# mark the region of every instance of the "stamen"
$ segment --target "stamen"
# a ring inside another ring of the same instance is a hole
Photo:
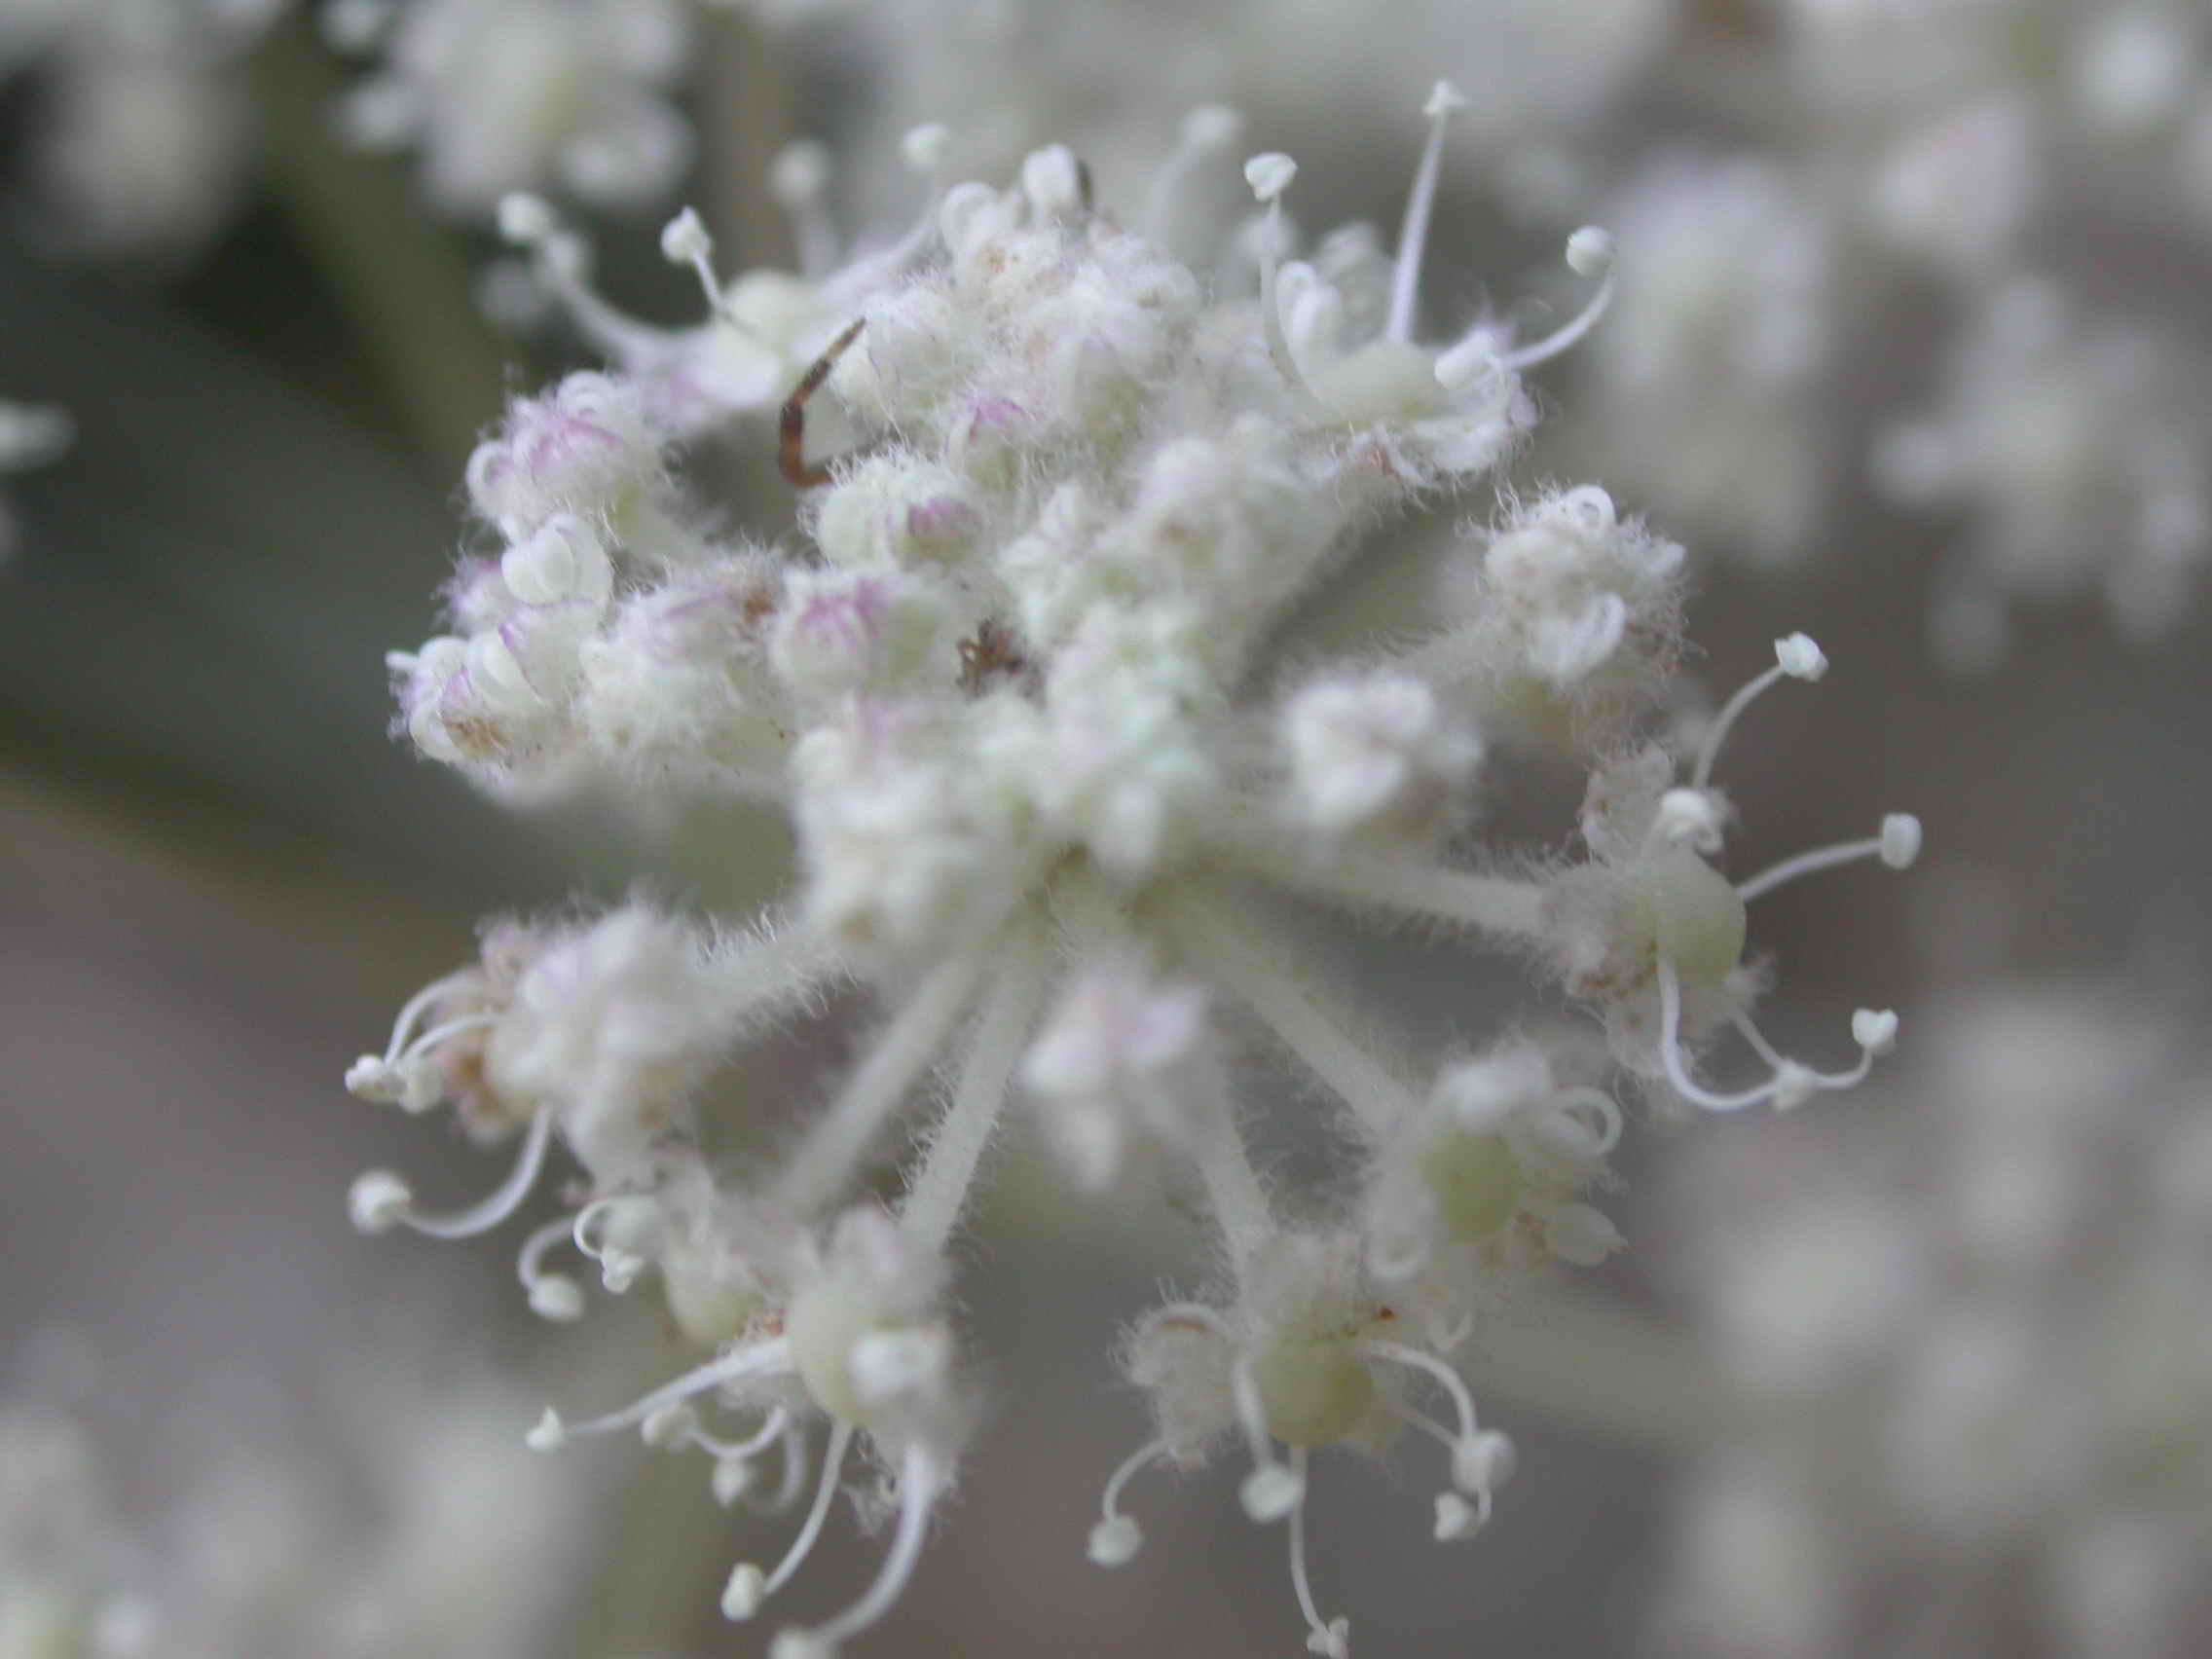
[[[600,1266],[605,1286],[611,1294],[625,1294],[647,1264],[650,1238],[659,1226],[659,1205],[649,1198],[626,1194],[597,1200],[584,1206],[573,1219],[572,1237],[580,1253]]]
[[[1304,1522],[1303,1488],[1307,1451],[1297,1447],[1292,1454],[1292,1468],[1301,1486],[1301,1499],[1290,1509],[1289,1547],[1292,1579],[1300,1609],[1309,1628],[1308,1651],[1328,1659],[1348,1659],[1348,1619],[1341,1617],[1325,1624],[1318,1613],[1309,1581]]]
[[[1776,1082],[1732,1095],[1720,1095],[1705,1088],[1689,1077],[1679,1047],[1680,996],[1678,981],[1672,963],[1662,956],[1657,965],[1662,1018],[1661,1041],[1661,1061],[1671,1084],[1688,1100],[1711,1111],[1732,1111],[1758,1104],[1774,1097]]]
[[[1577,275],[1600,278],[1600,285],[1582,313],[1543,339],[1501,354],[1498,360],[1503,369],[1518,371],[1538,365],[1571,349],[1596,327],[1611,305],[1617,286],[1614,247],[1610,236],[1600,228],[1586,226],[1573,233],[1567,243],[1566,261]]]
[[[801,275],[814,281],[827,277],[839,264],[840,240],[827,203],[832,172],[831,154],[820,140],[800,139],[788,144],[770,163],[769,188],[790,218]]]
[[[1662,957],[1657,964],[1662,1016],[1661,1059],[1669,1080],[1685,1098],[1710,1111],[1733,1111],[1771,1100],[1778,1110],[1790,1110],[1819,1092],[1844,1090],[1860,1085],[1870,1073],[1874,1058],[1893,1050],[1899,1021],[1890,1011],[1860,1010],[1854,1013],[1851,1029],[1862,1051],[1857,1064],[1845,1072],[1825,1073],[1779,1053],[1743,1014],[1731,1017],[1774,1074],[1764,1085],[1734,1094],[1718,1094],[1707,1089],[1690,1078],[1679,1047],[1680,984],[1671,962]]]
[[[1176,146],[1156,172],[1147,190],[1141,222],[1148,237],[1157,240],[1166,233],[1179,192],[1194,171],[1205,161],[1235,145],[1244,128],[1241,113],[1223,105],[1210,104],[1192,109],[1181,124]]]
[[[1868,858],[1877,858],[1888,867],[1900,870],[1909,867],[1917,859],[1922,843],[1922,828],[1918,819],[1910,814],[1891,814],[1884,819],[1880,833],[1873,837],[1814,850],[1784,861],[1738,885],[1737,895],[1747,903],[1803,875]]]
[[[771,1409],[758,1430],[741,1441],[723,1441],[694,1422],[684,1439],[683,1444],[697,1447],[717,1458],[718,1463],[747,1462],[768,1449],[783,1434],[790,1413],[787,1407],[779,1405]]]
[[[463,1210],[446,1216],[423,1216],[413,1213],[413,1194],[403,1179],[390,1171],[373,1170],[356,1179],[350,1195],[349,1209],[355,1228],[365,1234],[383,1233],[397,1224],[436,1239],[469,1238],[497,1227],[518,1209],[536,1183],[549,1145],[553,1122],[550,1108],[541,1108],[535,1116],[519,1156],[508,1176],[487,1197]]]
[[[725,310],[724,293],[713,263],[713,240],[695,207],[687,205],[661,230],[660,246],[663,257],[673,264],[688,265],[699,277],[711,313],[721,314]]]
[[[600,354],[626,365],[651,360],[667,352],[675,336],[624,313],[598,295],[588,282],[589,251],[582,240],[564,231],[551,205],[538,197],[512,192],[500,201],[498,211],[498,230],[505,241],[532,252],[534,269],[563,307],[575,329]]]
[[[552,1452],[574,1437],[625,1431],[643,1423],[645,1419],[667,1407],[716,1387],[755,1375],[784,1369],[789,1365],[789,1346],[782,1337],[737,1348],[681,1376],[617,1411],[576,1424],[569,1424],[549,1407],[526,1439],[532,1450]]]
[[[546,1272],[541,1265],[545,1255],[552,1247],[572,1237],[573,1224],[567,1216],[550,1221],[532,1233],[525,1241],[518,1256],[518,1275],[526,1291],[531,1309],[540,1316],[555,1322],[571,1322],[581,1317],[587,1308],[582,1288],[574,1278],[566,1273]]]
[[[430,1008],[459,992],[482,986],[482,971],[470,967],[445,976],[420,989],[399,1011],[383,1055],[363,1054],[346,1072],[345,1087],[355,1097],[387,1104],[396,1104],[411,1112],[422,1112],[436,1104],[441,1095],[435,1077],[405,1064],[411,1055],[444,1035],[453,1035],[452,1022],[440,1032],[417,1040],[416,1028]]]
[[[925,1540],[930,1513],[941,1485],[933,1455],[926,1447],[915,1445],[905,1451],[902,1468],[899,1520],[892,1543],[874,1581],[862,1598],[830,1621],[812,1630],[792,1630],[780,1634],[772,1649],[772,1659],[790,1659],[834,1652],[839,1644],[878,1622],[896,1603],[911,1577]]]
[[[807,1446],[804,1430],[798,1418],[794,1415],[787,1417],[780,1445],[782,1456],[782,1474],[777,1493],[768,1508],[779,1513],[788,1510],[801,1496],[808,1468],[806,1456]]]
[[[396,1067],[404,1068],[412,1061],[425,1057],[431,1050],[456,1036],[498,1025],[502,1015],[487,1011],[460,1016],[443,1022],[419,1035],[397,1058]]]
[[[738,1623],[752,1618],[765,1600],[785,1584],[803,1563],[818,1538],[837,1492],[839,1475],[856,1429],[848,1422],[836,1419],[831,1427],[815,1499],[798,1534],[773,1571],[765,1574],[753,1563],[740,1563],[732,1571],[720,1602],[725,1617]]]
[[[448,975],[425,985],[405,1004],[396,1017],[384,1058],[388,1063],[396,1061],[409,1043],[416,1025],[430,1007],[461,989],[481,984],[483,977],[481,971],[474,968],[466,968]]]
[[[1723,707],[1707,731],[1694,767],[1690,787],[1701,791],[1707,789],[1717,755],[1734,722],[1751,703],[1785,677],[1817,682],[1826,672],[1827,660],[1815,642],[1800,632],[1775,643],[1777,663],[1740,688]]]
[[[1249,1356],[1239,1355],[1232,1367],[1232,1387],[1237,1419],[1247,1438],[1255,1467],[1240,1486],[1240,1501],[1248,1516],[1257,1523],[1270,1523],[1295,1513],[1304,1498],[1303,1452],[1294,1451],[1292,1465],[1287,1466],[1275,1460],[1266,1416]]]
[[[1465,1498],[1455,1491],[1436,1493],[1433,1536],[1440,1542],[1457,1541],[1470,1537],[1487,1526],[1493,1507],[1493,1499],[1488,1492],[1477,1493],[1476,1503],[1470,1505]]]
[[[1453,113],[1468,106],[1465,97],[1448,81],[1438,80],[1422,109],[1431,127],[1407,203],[1394,261],[1392,294],[1383,337],[1396,343],[1412,340],[1421,265],[1440,172],[1446,134]]]
[[[1460,1377],[1448,1363],[1419,1349],[1393,1342],[1369,1339],[1356,1344],[1357,1352],[1422,1371],[1435,1380],[1451,1398],[1459,1421],[1461,1439],[1471,1441],[1477,1433],[1476,1414],[1471,1396]]]
[[[1261,301],[1263,331],[1269,355],[1290,390],[1311,413],[1326,414],[1326,410],[1300,370],[1289,348],[1280,313],[1279,267],[1286,233],[1280,200],[1297,173],[1297,164],[1288,155],[1270,151],[1247,160],[1244,170],[1247,183],[1268,210],[1260,245],[1262,288]]]
[[[1586,1150],[1587,1156],[1603,1157],[1610,1153],[1618,1144],[1625,1127],[1624,1116],[1618,1103],[1602,1088],[1579,1087],[1565,1091],[1555,1099],[1549,1109],[1551,1113],[1570,1114],[1582,1109],[1596,1114],[1600,1125]]]
[[[916,222],[899,241],[878,252],[855,259],[835,279],[824,284],[825,307],[833,313],[852,310],[876,282],[904,269],[923,254],[939,234],[939,216],[946,192],[944,162],[950,146],[950,131],[940,124],[928,124],[909,130],[903,140],[903,154],[908,166],[926,176],[930,191]]]
[[[1127,1456],[1109,1479],[1102,1496],[1102,1518],[1090,1532],[1088,1552],[1090,1560],[1101,1567],[1116,1567],[1125,1565],[1137,1555],[1144,1539],[1135,1520],[1119,1512],[1121,1493],[1134,1477],[1154,1461],[1168,1455],[1172,1444],[1164,1435],[1146,1444]]]

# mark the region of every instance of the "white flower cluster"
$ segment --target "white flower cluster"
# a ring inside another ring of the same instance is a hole
[[[430,1381],[391,1365],[389,1353],[356,1351],[314,1391],[316,1404],[228,1423],[204,1411],[179,1411],[150,1424],[102,1408],[96,1373],[92,1395],[34,1384],[0,1408],[0,1652],[16,1659],[233,1659],[244,1653],[320,1653],[343,1659],[408,1653],[430,1659],[523,1659],[547,1650],[568,1596],[563,1568],[578,1562],[598,1507],[570,1476],[534,1463],[500,1434],[520,1407],[511,1388],[472,1375]],[[159,1469],[153,1490],[128,1477],[134,1460]]]
[[[682,0],[418,0],[402,7],[387,0],[331,0],[323,14],[324,35],[343,50],[379,54],[378,68],[350,88],[337,112],[341,131],[362,147],[418,152],[424,194],[443,212],[483,217],[510,191],[557,187],[595,206],[642,207],[665,198],[690,163],[696,140],[671,96],[691,53],[691,17]]]
[[[2211,1611],[2201,1568],[2212,1542],[2212,1438],[2201,1404],[2212,1389],[2211,1283],[2212,1137],[2201,1072],[2177,1063],[2175,1044],[2115,994],[2060,986],[1999,995],[1944,1020],[1939,1061],[1897,1091],[1896,1111],[1794,1123],[1763,1147],[1755,1137],[1685,1189],[1708,1325],[1746,1400],[1751,1432],[1696,1469],[1686,1494],[1671,1599],[1677,1650],[1702,1655],[2005,1652],[2030,1630],[2037,1653],[2175,1659],[2200,1651]]]
[[[2074,316],[2062,291],[2046,281],[2022,277],[1996,293],[1958,344],[1938,407],[1887,431],[1874,455],[1876,484],[1910,505],[1972,508],[1968,538],[1944,573],[1933,643],[1940,658],[1963,669],[1984,666],[2005,652],[2009,600],[2052,601],[2084,590],[2101,593],[2119,628],[2132,638],[2156,637],[2183,621],[2195,573],[2212,555],[2212,480],[2202,462],[2206,401],[2177,346],[2151,326]]]
[[[1259,290],[1210,284],[1093,202],[1087,167],[1058,146],[1032,153],[1012,189],[957,184],[897,246],[816,275],[719,283],[696,215],[670,224],[662,249],[702,276],[713,313],[698,330],[652,336],[606,312],[578,279],[579,248],[531,198],[501,211],[619,366],[519,401],[467,468],[471,505],[504,550],[465,561],[449,596],[455,631],[393,660],[406,731],[424,753],[497,786],[610,769],[638,789],[727,787],[786,804],[802,866],[788,919],[748,939],[715,939],[635,903],[582,922],[491,930],[481,963],[428,987],[348,1079],[355,1093],[419,1109],[449,1098],[475,1131],[525,1137],[514,1175],[461,1216],[422,1215],[396,1175],[363,1177],[355,1221],[460,1237],[519,1209],[556,1140],[584,1167],[583,1206],[531,1234],[519,1269],[541,1314],[581,1317],[584,1286],[548,1263],[571,1242],[617,1292],[658,1272],[681,1328],[716,1354],[628,1408],[577,1424],[549,1412],[533,1445],[618,1428],[709,1454],[725,1496],[778,1445],[792,1475],[812,1424],[830,1444],[811,1508],[784,1561],[732,1572],[723,1610],[749,1619],[791,1579],[823,1529],[856,1437],[881,1461],[898,1524],[875,1585],[834,1620],[776,1638],[778,1659],[829,1653],[881,1618],[906,1580],[977,1413],[946,1305],[947,1248],[1011,1099],[1031,1098],[1081,1186],[1106,1189],[1152,1160],[1194,1170],[1219,1227],[1223,1293],[1154,1313],[1126,1346],[1130,1376],[1153,1393],[1163,1434],[1114,1477],[1092,1554],[1120,1566],[1141,1541],[1118,1495],[1155,1456],[1190,1460],[1234,1428],[1253,1457],[1247,1511],[1289,1526],[1293,1577],[1315,1652],[1344,1653],[1346,1622],[1320,1617],[1306,1573],[1303,1463],[1316,1446],[1378,1447],[1408,1421],[1451,1452],[1437,1535],[1471,1534],[1511,1468],[1510,1443],[1483,1427],[1449,1356],[1512,1269],[1602,1260],[1621,1237],[1588,1198],[1621,1130],[1620,1074],[1718,1111],[1851,1086],[1895,1040],[1895,1014],[1861,1011],[1856,1066],[1826,1073],[1775,1051],[1751,1021],[1746,903],[1784,880],[1852,859],[1910,865],[1920,829],[1909,816],[1736,885],[1714,867],[1730,809],[1712,780],[1719,745],[1759,691],[1828,667],[1801,634],[1721,712],[1688,764],[1637,739],[1680,651],[1682,555],[1589,486],[1500,501],[1493,530],[1467,532],[1425,626],[1364,658],[1314,657],[1295,646],[1297,611],[1357,568],[1368,534],[1412,510],[1487,488],[1533,418],[1520,373],[1580,340],[1611,296],[1610,239],[1578,231],[1567,259],[1597,290],[1582,315],[1526,346],[1491,322],[1438,338],[1420,324],[1420,262],[1456,92],[1439,84],[1396,252],[1337,237],[1291,260],[1287,155],[1251,158]],[[1268,889],[1478,935],[1535,961],[1603,1017],[1611,1041],[1499,1031],[1477,1058],[1407,1062],[1303,969],[1266,918]],[[847,977],[889,1001],[889,1020],[780,1160],[711,1170],[691,1121],[717,1056]],[[1270,1035],[1336,1099],[1363,1200],[1328,1217],[1262,1183],[1230,1090],[1228,1027],[1242,1018]],[[797,534],[775,549],[727,542],[673,480],[670,443],[779,402],[783,466],[806,492]],[[1490,759],[1539,746],[1592,769],[1580,860],[1546,864],[1464,851],[1470,793]],[[890,1207],[865,1182],[948,1052],[950,1086]],[[1762,1074],[1727,1093],[1699,1081],[1690,1047],[1725,1022],[1741,1030]],[[1409,1382],[1442,1391],[1448,1422],[1405,1400]],[[702,1401],[747,1419],[740,1435],[705,1426]],[[930,168],[943,134],[923,130],[908,154]],[[828,412],[843,451],[818,452]]]
[[[2208,343],[2181,309],[2164,327],[2144,320],[2142,272],[2177,272],[2177,295],[2203,280],[2202,230],[2212,219],[2212,40],[2201,8],[2172,0],[1772,0],[1744,14],[1684,7],[1675,53],[1654,79],[1672,113],[1658,119],[1635,103],[1635,149],[1617,160],[1570,131],[1500,182],[1523,211],[1553,212],[1561,179],[1614,177],[1604,212],[1638,279],[1583,362],[1573,401],[1573,456],[1714,554],[1768,564],[1852,558],[1851,509],[1868,473],[1892,506],[1966,518],[1966,554],[1935,583],[1932,621],[1938,656],[1952,667],[1984,667],[2004,650],[2006,608],[2106,591],[2121,633],[2138,641],[2177,615],[2196,577],[2199,505],[2212,492],[2206,414],[2194,396]],[[1936,417],[1907,419],[1930,392],[1912,365],[1950,362]],[[2028,290],[2050,315],[2031,328],[2020,317]]]
[[[10,183],[24,194],[25,229],[56,251],[76,257],[165,265],[187,262],[221,230],[246,182],[252,124],[238,61],[282,7],[279,0],[10,0],[0,7],[0,74],[38,76],[42,92],[24,125],[21,166]]]

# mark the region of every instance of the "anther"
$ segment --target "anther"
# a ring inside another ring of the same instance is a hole
[[[1580,313],[1545,338],[1502,354],[1501,366],[1516,371],[1535,366],[1571,350],[1598,325],[1611,305],[1617,289],[1617,271],[1612,238],[1599,227],[1583,227],[1568,237],[1565,260],[1575,274],[1600,280],[1600,286]]]

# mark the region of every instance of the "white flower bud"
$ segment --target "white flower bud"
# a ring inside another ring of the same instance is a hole
[[[1441,1542],[1461,1540],[1471,1537],[1482,1528],[1481,1512],[1457,1493],[1449,1492],[1437,1493],[1434,1500],[1435,1508],[1434,1537]]]
[[[902,141],[902,154],[907,165],[920,172],[934,172],[942,166],[950,146],[951,138],[949,130],[944,125],[932,123],[915,127],[905,133]]]
[[[1542,1219],[1545,1249],[1556,1258],[1575,1267],[1596,1267],[1627,1242],[1609,1219],[1590,1205],[1570,1202],[1549,1210]]]
[[[716,1502],[724,1509],[729,1507],[754,1487],[756,1477],[753,1463],[747,1458],[736,1456],[723,1456],[717,1459],[711,1478],[711,1490]]]
[[[1279,1463],[1271,1463],[1252,1471],[1239,1486],[1240,1502],[1247,1516],[1255,1522],[1270,1523],[1285,1518],[1304,1501],[1305,1483],[1289,1466]]]
[[[1469,107],[1469,100],[1451,82],[1441,79],[1435,82],[1422,107],[1421,113],[1432,121]]]
[[[350,1189],[348,1205],[350,1222],[357,1231],[365,1235],[377,1235],[389,1231],[408,1210],[413,1201],[410,1187],[396,1173],[387,1170],[371,1170],[357,1177]]]
[[[1273,203],[1286,190],[1295,177],[1298,166],[1290,156],[1278,152],[1270,152],[1253,157],[1245,163],[1244,173],[1247,183],[1262,203]]]
[[[1511,1438],[1499,1430],[1484,1430],[1455,1445],[1453,1456],[1453,1479],[1460,1491],[1469,1494],[1494,1493],[1510,1483],[1518,1464],[1517,1450]]]
[[[553,208],[541,197],[524,192],[512,192],[499,199],[497,210],[498,228],[502,239],[511,244],[519,246],[535,246],[553,235],[559,226]]]
[[[1140,1553],[1144,1536],[1137,1523],[1127,1516],[1116,1516],[1102,1520],[1093,1527],[1088,1537],[1088,1559],[1099,1567],[1116,1567],[1126,1565]]]
[[[1852,1030],[1855,1041],[1863,1049],[1877,1055],[1886,1055],[1895,1050],[1899,1026],[1899,1015],[1893,1011],[1859,1009],[1852,1015]]]
[[[787,207],[801,205],[812,202],[828,189],[832,170],[830,152],[820,140],[801,138],[787,144],[774,158],[769,166],[769,187],[777,202]]]
[[[530,1285],[528,1293],[529,1306],[538,1316],[557,1323],[574,1322],[582,1317],[587,1308],[584,1292],[576,1280],[565,1274],[549,1273],[538,1277]]]
[[[685,205],[679,214],[668,222],[660,234],[659,245],[663,258],[673,264],[689,266],[712,256],[714,243],[695,206]]]
[[[1047,220],[1069,217],[1080,211],[1083,205],[1083,188],[1080,165],[1071,151],[1062,145],[1054,144],[1032,152],[1022,163],[1020,174],[1022,191],[1039,216]]]
[[[1209,104],[1196,107],[1185,116],[1180,129],[1181,141],[1191,149],[1210,152],[1224,150],[1235,144],[1244,129],[1244,119],[1239,111],[1225,105]]]
[[[1809,682],[1817,682],[1826,674],[1828,663],[1824,652],[1810,637],[1802,633],[1795,633],[1774,643],[1778,665],[1789,677]]]
[[[733,1569],[720,1596],[720,1608],[725,1618],[733,1622],[745,1622],[755,1617],[765,1599],[766,1574],[756,1564],[740,1563]]]
[[[1609,271],[1615,257],[1615,244],[1610,233],[1597,226],[1584,226],[1572,233],[1566,243],[1565,262],[1578,275],[1590,277],[1600,277]]]
[[[1891,814],[1884,817],[1880,832],[1880,860],[1888,867],[1900,870],[1911,866],[1919,856],[1923,839],[1922,824],[1917,817],[1909,814]]]

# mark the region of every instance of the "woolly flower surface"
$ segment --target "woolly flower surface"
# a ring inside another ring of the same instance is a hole
[[[553,1263],[572,1243],[617,1292],[657,1272],[679,1326],[713,1355],[630,1407],[576,1424],[549,1411],[533,1445],[618,1429],[707,1453],[728,1499],[778,1445],[794,1493],[812,1428],[828,1438],[812,1503],[785,1559],[733,1570],[721,1605],[749,1620],[791,1579],[823,1528],[856,1440],[882,1464],[893,1533],[877,1582],[843,1614],[776,1639],[779,1659],[829,1652],[880,1620],[905,1582],[977,1413],[947,1304],[947,1249],[1010,1100],[1032,1097],[1081,1186],[1113,1188],[1140,1159],[1190,1174],[1208,1198],[1232,1277],[1220,1296],[1155,1315],[1126,1349],[1178,1459],[1235,1428],[1253,1460],[1246,1510],[1289,1527],[1293,1580],[1314,1651],[1342,1654],[1349,1636],[1314,1606],[1304,1545],[1304,1458],[1328,1444],[1377,1451],[1408,1420],[1444,1441],[1454,1463],[1437,1535],[1472,1534],[1511,1466],[1510,1442],[1484,1428],[1449,1357],[1497,1278],[1538,1261],[1596,1262],[1620,1238],[1584,1198],[1619,1132],[1619,1072],[1722,1111],[1849,1086],[1895,1038],[1895,1015],[1862,1010],[1857,1067],[1826,1073],[1777,1053],[1750,1022],[1746,902],[1795,874],[1865,857],[1902,867],[1919,846],[1913,819],[1735,885],[1714,866],[1729,810],[1711,778],[1722,739],[1760,691],[1826,671],[1819,646],[1793,634],[1683,760],[1632,741],[1679,652],[1681,554],[1589,486],[1500,502],[1493,531],[1466,532],[1452,605],[1390,647],[1317,660],[1294,648],[1296,612],[1360,571],[1368,537],[1412,512],[1488,490],[1533,417],[1519,377],[1595,327],[1612,291],[1610,240],[1578,231],[1567,259],[1595,288],[1588,311],[1528,345],[1486,322],[1440,335],[1420,317],[1420,258],[1456,92],[1440,84],[1394,255],[1333,238],[1300,253],[1282,208],[1297,164],[1274,152],[1249,159],[1257,283],[1215,287],[1095,202],[1085,166],[1057,146],[1030,154],[1014,188],[955,184],[899,244],[805,274],[720,280],[696,214],[670,223],[662,250],[698,273],[711,313],[696,329],[660,335],[611,315],[580,282],[580,248],[535,199],[500,212],[617,367],[518,401],[467,471],[484,537],[449,591],[452,632],[392,659],[405,731],[424,752],[498,788],[611,769],[639,790],[719,787],[783,802],[796,832],[801,878],[776,926],[718,937],[634,904],[593,919],[488,932],[482,962],[425,989],[350,1079],[356,1092],[420,1110],[449,1098],[481,1134],[522,1137],[515,1174],[483,1204],[455,1217],[422,1213],[397,1175],[363,1177],[354,1219],[452,1237],[487,1230],[517,1209],[557,1143],[584,1166],[585,1202],[524,1243],[519,1274],[546,1317],[583,1316],[584,1285]],[[1449,1066],[1379,1042],[1272,929],[1270,890],[1474,934],[1562,979],[1605,1020],[1614,1044],[1529,1039]],[[848,979],[885,999],[888,1019],[783,1154],[731,1178],[707,1169],[692,1124],[716,1055]],[[1227,1022],[1255,1024],[1325,1087],[1371,1204],[1322,1222],[1259,1180],[1233,1097]],[[1546,746],[1594,770],[1580,861],[1548,866],[1460,844],[1493,733],[1502,754]],[[720,537],[677,477],[675,433],[702,442],[779,403],[783,468],[803,493],[795,535],[774,549]],[[866,1191],[904,1111],[949,1055],[949,1084],[890,1207]],[[1690,1046],[1724,1022],[1740,1026],[1760,1074],[1728,1093],[1695,1077]],[[1116,1500],[1154,1446],[1110,1482],[1094,1558],[1121,1566],[1141,1541]],[[945,135],[922,129],[908,159],[934,169]],[[1415,1386],[1442,1391],[1448,1421],[1402,1400]]]

